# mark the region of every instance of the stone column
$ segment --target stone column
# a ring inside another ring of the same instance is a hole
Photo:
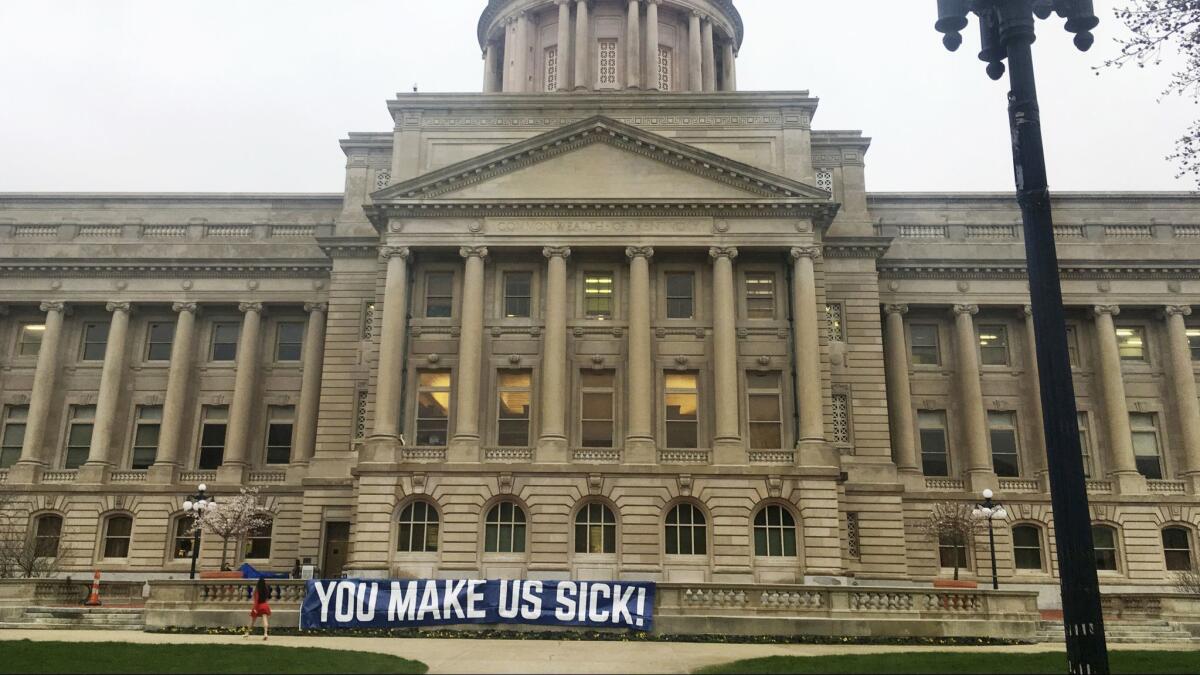
[[[1198,398],[1191,350],[1187,335],[1185,317],[1192,314],[1191,306],[1168,306],[1164,310],[1168,331],[1172,377],[1181,431],[1181,440],[1183,452],[1181,476],[1189,483],[1191,493],[1195,494],[1200,486],[1200,402]]]
[[[106,473],[118,460],[114,446],[114,427],[117,417],[117,409],[122,391],[122,381],[124,376],[131,305],[127,302],[119,303],[111,302],[105,305],[111,316],[97,400],[95,419],[88,458],[80,472],[79,481],[86,483],[104,483],[107,477]]]
[[[528,67],[530,22],[527,13],[523,11],[518,14],[515,25],[516,35],[514,42],[516,50],[514,57],[514,92],[525,93],[529,91],[529,71]]]
[[[57,384],[60,345],[66,306],[61,302],[45,302],[40,305],[40,310],[46,313],[42,342],[39,349],[29,405],[28,418],[20,459],[10,472],[10,482],[33,483],[50,461],[45,445],[49,412]]]
[[[659,90],[658,66],[659,50],[659,31],[658,8],[660,0],[647,0],[646,40],[644,76],[646,89]]]
[[[159,447],[155,462],[148,473],[148,481],[157,484],[169,484],[174,482],[176,472],[179,467],[181,438],[195,349],[196,319],[198,308],[196,303],[178,302],[172,306],[178,316],[173,337],[166,392],[163,407],[163,416],[160,429]]]
[[[737,249],[730,247],[714,247],[709,250],[713,261],[713,318],[715,427],[713,460],[715,464],[727,465],[745,462],[744,449],[740,435],[739,392],[737,351],[735,285],[733,267],[733,261],[738,255]]]
[[[542,361],[541,414],[541,430],[538,453],[539,462],[564,463],[568,461],[565,424],[566,402],[570,398],[566,372],[567,350],[566,338],[567,328],[567,261],[571,252],[568,247],[545,247],[543,253],[548,260],[544,345]]]
[[[574,71],[574,89],[591,89],[590,64],[590,51],[591,47],[587,0],[576,0],[576,21]]]
[[[455,434],[451,441],[451,461],[462,462],[479,462],[478,448],[480,440],[479,425],[480,383],[484,375],[482,368],[482,339],[484,312],[484,267],[488,251],[486,247],[461,247],[460,254],[465,260],[465,268],[461,304],[461,336],[459,342],[457,385],[457,414],[455,418]]]
[[[909,373],[909,357],[903,316],[909,311],[908,305],[887,305],[884,309],[886,316],[885,373],[889,416],[895,463],[906,482],[909,476],[921,479],[916,481],[923,487],[923,469],[918,457],[915,433],[915,424]]]
[[[256,405],[257,381],[260,376],[259,360],[261,327],[263,304],[255,302],[239,303],[239,309],[244,315],[238,346],[234,390],[229,412],[226,447],[222,465],[218,471],[218,483],[243,483],[245,470],[249,464],[249,446],[252,422]]]
[[[711,18],[705,17],[702,23],[702,68],[703,90],[707,92],[716,91],[715,54],[715,46],[712,22]]]
[[[735,69],[736,57],[734,47],[733,38],[729,39],[722,44],[723,56],[723,91],[737,91]]]
[[[557,91],[569,91],[571,87],[571,80],[573,73],[573,62],[571,44],[570,6],[571,0],[556,0],[558,7],[557,44],[558,74]]]
[[[293,459],[292,464],[307,464],[314,454],[322,377],[327,307],[326,303],[305,303],[304,308],[309,315],[304,341],[303,366],[300,395],[295,417],[296,425]]]
[[[996,487],[996,480],[991,461],[986,416],[981,388],[977,337],[972,317],[980,312],[977,305],[960,304],[954,306],[955,324],[955,347],[957,367],[957,396],[961,419],[962,436],[966,447],[966,477],[968,489],[973,492]]]
[[[688,91],[695,92],[703,91],[702,67],[702,50],[701,19],[698,11],[693,11],[689,18],[689,70]]]
[[[624,460],[628,464],[656,464],[656,449],[653,427],[655,369],[652,358],[652,351],[650,279],[649,264],[654,252],[651,247],[630,247],[625,250],[630,263],[628,357],[626,368],[628,406],[627,429]]]
[[[372,436],[397,441],[400,435],[399,422],[401,410],[402,370],[406,346],[408,310],[408,260],[411,252],[407,247],[381,247],[380,255],[387,263],[376,387],[376,402]]]
[[[515,51],[515,19],[510,17],[503,22],[504,30],[504,46],[503,61],[501,71],[501,90],[504,92],[510,92],[514,90],[513,84],[514,74],[513,62]]]
[[[1049,492],[1047,461],[1047,446],[1045,434],[1038,360],[1037,362],[1036,337],[1031,306],[1026,305],[1023,311],[1025,325],[1026,341],[1027,383],[1029,395],[1029,410],[1031,414],[1029,422],[1032,426],[1032,437],[1035,441],[1031,452],[1026,452],[1025,456],[1031,473],[1036,477],[1043,491]]]
[[[640,22],[640,5],[639,0],[628,0],[626,48],[626,84],[628,88],[637,89],[642,87],[640,43],[641,39]]]
[[[1109,474],[1117,491],[1124,493],[1137,493],[1145,491],[1145,480],[1137,471],[1124,386],[1121,361],[1113,317],[1119,315],[1120,307],[1113,305],[1094,306],[1096,335],[1099,355],[1099,376],[1104,405],[1104,416],[1110,451],[1108,462]]]
[[[496,76],[497,60],[497,47],[495,43],[489,42],[483,53],[484,65],[484,70],[483,89],[484,93],[495,93],[497,90]]]
[[[800,433],[799,442],[824,442],[824,427],[821,364],[819,341],[819,317],[817,309],[817,293],[815,275],[815,260],[822,255],[819,245],[792,248],[793,273],[794,343],[796,359],[798,389],[797,394],[800,410]]]

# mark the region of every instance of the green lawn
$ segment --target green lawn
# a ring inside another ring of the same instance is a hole
[[[376,653],[308,648],[277,647],[260,644],[236,645],[208,644],[152,645],[111,642],[99,643],[39,642],[22,640],[0,642],[0,673],[353,673],[380,673],[423,674],[429,669],[421,662]]]
[[[838,674],[873,673],[906,674],[910,673],[947,674],[1059,674],[1067,672],[1065,652],[1034,653],[934,652],[849,655],[825,657],[790,657],[780,656],[746,660],[703,669],[696,672],[709,675],[726,674],[824,673]],[[1200,673],[1200,651],[1180,652],[1110,651],[1110,664],[1113,673],[1191,674]]]

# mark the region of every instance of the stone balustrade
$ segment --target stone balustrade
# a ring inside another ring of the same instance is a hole
[[[1101,242],[1106,241],[1123,242],[1162,239],[1200,239],[1200,226],[1194,225],[1147,224],[1085,225],[1061,224],[1055,226],[1055,238],[1061,241],[1076,242]],[[918,224],[885,224],[875,226],[877,234],[904,240],[986,241],[1011,242],[1023,240],[1023,227],[1018,224],[960,224],[940,225]]]
[[[189,239],[279,239],[303,241],[312,241],[326,225],[310,224],[279,224],[275,225],[229,224],[196,225],[174,224],[17,224],[0,226],[0,239],[10,238],[33,241],[66,241],[77,240],[100,241],[121,241]]]
[[[53,607],[79,607],[88,598],[92,581],[90,575],[81,578],[43,579],[0,579],[0,622],[8,621],[21,616],[28,607],[44,606]],[[145,581],[108,581],[101,579],[101,598],[105,606],[140,606],[145,598]]]

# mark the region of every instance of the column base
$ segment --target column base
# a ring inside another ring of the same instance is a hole
[[[1148,494],[1148,485],[1145,477],[1135,471],[1111,472],[1109,479],[1112,484],[1114,494],[1121,495],[1137,495]]]
[[[747,454],[745,445],[740,438],[722,438],[714,440],[713,449],[712,464],[717,465],[744,465],[747,461]]]
[[[841,469],[840,453],[831,444],[823,440],[802,440],[796,445],[797,465],[808,467],[825,467]]]
[[[630,464],[650,465],[657,464],[657,447],[653,438],[645,437],[628,437],[625,442],[623,463]]]
[[[927,489],[925,476],[921,470],[912,467],[898,469],[898,477],[906,492],[922,492]]]
[[[359,464],[393,464],[398,462],[401,445],[398,437],[389,435],[372,435],[365,440],[359,453]]]
[[[177,465],[168,463],[155,463],[147,471],[146,479],[148,484],[167,485],[173,484],[178,480],[179,468]]]
[[[571,461],[569,454],[566,437],[557,436],[544,436],[539,439],[536,450],[536,457],[539,464],[547,463],[556,464],[565,464]]]
[[[480,440],[478,436],[459,436],[451,439],[447,452],[447,460],[451,463],[479,463],[481,460],[480,445]]]
[[[112,466],[106,463],[94,462],[87,462],[79,468],[76,478],[76,483],[80,484],[95,485],[103,485],[107,483]]]
[[[216,474],[216,483],[222,485],[235,485],[242,486],[246,481],[247,465],[240,463],[231,464],[227,463],[218,467]]]
[[[19,461],[9,469],[7,481],[8,485],[19,484],[28,485],[35,484],[40,482],[43,474],[47,467],[44,463],[33,461]]]
[[[986,489],[998,491],[998,481],[997,477],[993,471],[985,469],[979,470],[969,470],[964,478],[964,485],[968,492],[979,494]]]

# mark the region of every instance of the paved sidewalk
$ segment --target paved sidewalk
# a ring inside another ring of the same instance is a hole
[[[742,659],[776,655],[815,656],[866,653],[961,650],[995,652],[1027,652],[1062,651],[1062,645],[1038,645],[1007,647],[915,647],[840,645],[775,645],[553,641],[530,640],[457,640],[386,638],[274,637],[268,643],[277,646],[299,646],[384,653],[418,660],[428,664],[433,673],[687,673],[699,668]],[[0,630],[0,641],[25,639],[41,641],[95,642],[248,644],[240,637],[212,635],[170,635],[130,632],[28,630]],[[1118,645],[1119,649],[1175,650],[1188,651],[1192,646],[1140,645]],[[262,644],[260,639],[250,644]]]

